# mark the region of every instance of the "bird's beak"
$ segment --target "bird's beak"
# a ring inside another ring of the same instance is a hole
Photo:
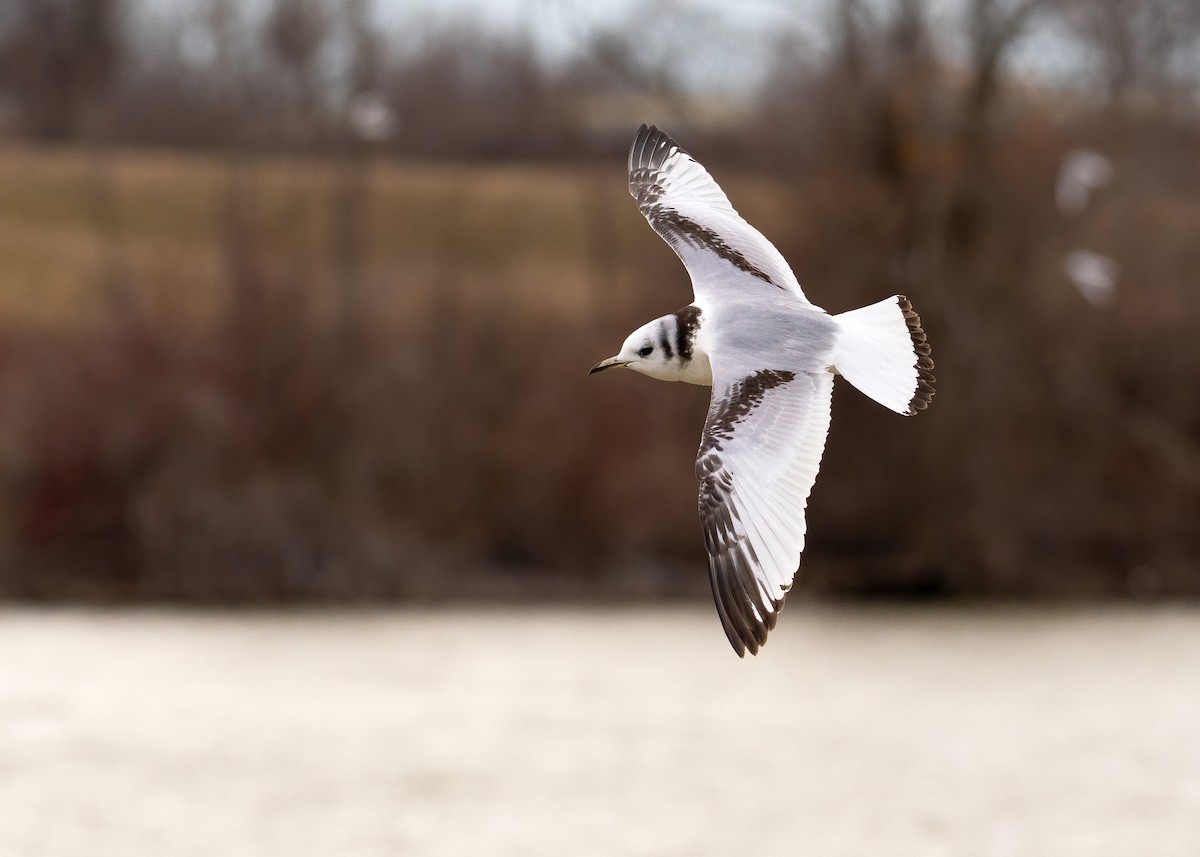
[[[627,365],[632,361],[623,360],[618,357],[612,357],[602,361],[591,368],[589,375],[611,368],[618,367],[622,367]]]

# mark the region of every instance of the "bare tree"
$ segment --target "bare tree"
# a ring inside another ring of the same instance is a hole
[[[273,56],[287,72],[296,100],[296,133],[302,142],[311,144],[318,131],[320,120],[320,100],[321,92],[318,63],[319,54],[329,37],[332,23],[325,6],[320,0],[274,0],[266,25],[265,37]]]
[[[343,21],[349,52],[344,100],[341,106],[337,144],[339,171],[334,208],[333,239],[342,336],[341,341],[343,356],[360,341],[364,319],[361,266],[363,252],[362,239],[368,188],[368,163],[363,137],[362,119],[354,114],[361,111],[364,100],[376,97],[381,81],[385,59],[385,47],[382,38],[371,21],[371,0],[347,0],[343,10]],[[375,106],[386,114],[381,121],[385,124],[391,119],[387,106],[381,103]]]
[[[1200,74],[1195,57],[1200,51],[1200,5],[1190,0],[1070,0],[1065,8],[1068,25],[1094,50],[1100,61],[1100,69],[1110,105],[1122,105],[1137,94],[1145,100],[1168,103],[1178,94],[1195,85]]]
[[[65,140],[79,136],[89,106],[114,83],[122,58],[121,0],[8,0],[0,9],[0,84],[15,104],[30,133],[43,140]]]
[[[949,205],[949,244],[961,259],[971,258],[981,223],[983,198],[986,191],[988,162],[993,135],[990,124],[1001,84],[1004,63],[1010,51],[1037,17],[1061,7],[1064,0],[970,0],[968,11],[968,30],[970,50],[970,71],[961,109],[960,140],[963,168]]]

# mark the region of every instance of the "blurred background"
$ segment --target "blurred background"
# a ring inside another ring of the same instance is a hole
[[[919,420],[893,420],[848,388],[839,390],[826,461],[812,501],[803,589],[818,595],[1167,597],[1200,594],[1200,341],[1193,330],[1200,313],[1200,6],[1190,0],[806,0],[751,3],[484,1],[9,0],[0,15],[0,595],[22,599],[240,603],[514,597],[706,597],[692,463],[708,392],[585,373],[638,325],[690,301],[687,276],[627,198],[624,155],[639,122],[658,123],[711,168],[742,213],[782,249],[812,299],[834,313],[904,292],[921,313],[937,362],[937,405]]]
[[[673,854],[956,855],[1194,855],[1200,838],[1200,745],[1193,739],[1200,671],[1200,524],[1200,4],[1193,0],[338,0],[4,0],[0,8],[0,776],[0,853],[17,855],[246,854]],[[622,374],[586,377],[636,326],[690,302],[687,274],[628,198],[625,153],[640,122],[660,125],[711,170],[743,215],[781,248],[812,301],[836,313],[904,292],[921,314],[937,366],[937,395],[929,411],[905,421],[840,385],[798,585],[763,657],[743,663],[729,653],[710,602],[692,469],[709,391]]]

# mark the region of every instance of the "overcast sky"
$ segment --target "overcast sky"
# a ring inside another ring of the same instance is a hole
[[[735,89],[756,83],[769,65],[773,48],[782,38],[817,58],[830,47],[824,37],[834,0],[740,0],[735,4],[711,0],[469,0],[373,0],[378,23],[397,40],[406,41],[419,32],[467,26],[502,36],[527,34],[542,57],[552,62],[573,55],[595,31],[644,17],[648,43],[658,46],[659,55],[678,65],[680,77],[703,89],[720,88]],[[1042,28],[1020,41],[1009,59],[1016,71],[1065,82],[1076,76],[1089,64],[1076,45],[1062,34]],[[947,36],[937,47],[952,62],[965,48],[951,39],[965,29],[954,24],[961,17],[965,0],[928,0],[929,12]],[[203,4],[181,0],[136,0],[142,5],[138,18],[153,27],[153,21],[192,14]],[[269,0],[247,0],[238,4],[252,18],[269,6]],[[203,34],[189,49],[204,51]],[[881,6],[891,5],[887,0],[873,0]]]
[[[416,15],[447,23],[469,20],[501,33],[528,32],[550,59],[571,54],[594,29],[634,19],[641,9],[661,10],[644,24],[662,27],[664,18],[672,21],[680,44],[698,48],[681,54],[694,56],[696,68],[688,73],[714,82],[752,79],[766,67],[773,41],[785,35],[800,41],[806,50],[821,52],[830,48],[824,37],[835,0],[741,0],[734,4],[717,0],[668,0],[660,6],[638,0],[421,0],[376,0],[379,18],[384,25],[402,27]],[[1086,65],[1086,59],[1063,33],[1043,28],[1026,36],[1015,48],[1010,61],[1022,72],[1068,79]],[[956,25],[964,13],[965,0],[927,0],[931,20],[945,22],[947,32],[962,33],[964,28]],[[696,37],[702,22],[708,27],[718,26],[723,35],[710,50],[704,50],[705,39]],[[947,41],[938,47],[951,59],[963,52],[965,46]],[[730,55],[729,42],[744,44],[745,49]],[[889,0],[873,0],[886,8]]]

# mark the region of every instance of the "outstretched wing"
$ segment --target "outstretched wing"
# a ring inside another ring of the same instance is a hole
[[[774,626],[800,562],[806,533],[805,506],[819,468],[828,432],[833,375],[826,372],[815,374],[767,369],[724,379],[715,364],[713,393],[696,466],[700,487],[699,508],[709,558],[711,587],[718,612],[729,641],[740,656],[757,653]]]
[[[630,191],[648,222],[680,257],[692,278],[694,291],[698,299],[716,290],[760,287],[781,289],[807,303],[796,277],[778,250],[760,233],[738,215],[721,189],[704,168],[666,134],[653,126],[642,125],[632,145],[629,158]]]

